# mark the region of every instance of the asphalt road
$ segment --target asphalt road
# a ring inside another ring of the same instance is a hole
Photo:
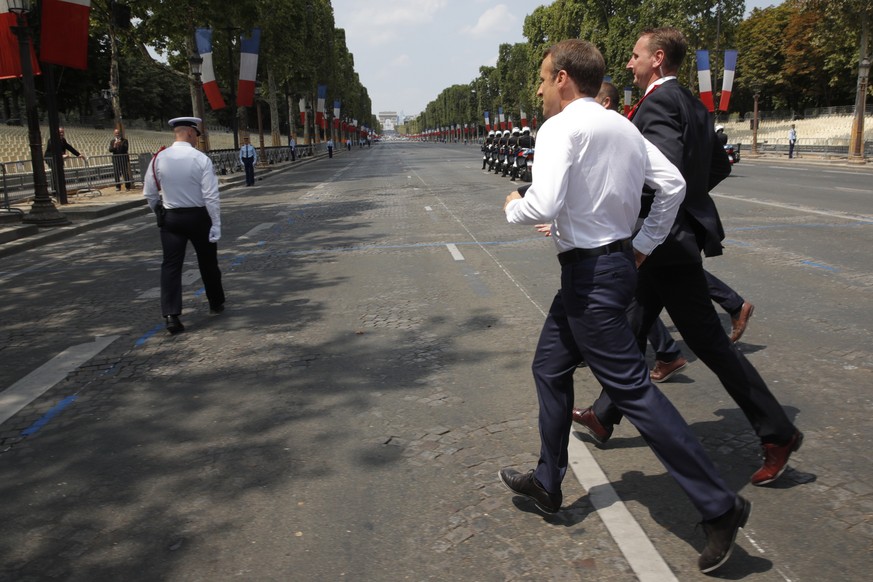
[[[596,448],[582,436],[572,439],[573,471],[564,482],[564,510],[548,518],[502,488],[495,475],[500,467],[531,468],[538,449],[535,397],[529,367],[539,328],[559,281],[552,243],[529,228],[506,224],[500,208],[512,184],[482,171],[475,147],[381,143],[268,175],[255,186],[223,192],[223,237],[219,251],[228,297],[227,312],[210,318],[193,257],[186,264],[184,335],[164,333],[156,294],[160,262],[157,230],[147,214],[14,255],[0,261],[0,412],[11,411],[0,423],[0,580],[638,580],[703,580],[695,561],[704,541],[696,513],[630,425],[623,423],[605,449]],[[807,437],[784,477],[770,488],[751,488],[747,479],[760,463],[754,433],[712,374],[696,361],[662,388],[691,423],[730,484],[754,502],[753,514],[720,578],[757,581],[866,580],[873,566],[873,495],[869,422],[873,381],[873,279],[866,250],[873,245],[873,184],[869,170],[797,160],[743,160],[715,192],[727,235],[725,256],[707,260],[707,266],[757,306],[741,345]],[[599,391],[588,371],[577,373],[577,403],[586,405]]]

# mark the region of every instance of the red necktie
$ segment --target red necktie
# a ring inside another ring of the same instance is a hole
[[[644,100],[661,85],[659,84],[652,87],[652,89],[645,94],[632,108],[629,112],[627,116],[629,120],[632,120],[637,110]]]

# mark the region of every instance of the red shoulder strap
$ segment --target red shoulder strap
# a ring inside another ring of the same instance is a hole
[[[160,182],[156,174],[155,167],[156,161],[159,153],[165,149],[166,149],[166,146],[162,146],[156,153],[152,160],[152,171],[158,191],[161,192],[161,187]]]

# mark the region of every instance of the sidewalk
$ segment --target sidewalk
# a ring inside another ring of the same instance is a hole
[[[150,212],[140,186],[128,191],[116,191],[113,185],[96,191],[100,193],[68,196],[68,205],[57,205],[59,211],[71,221],[72,225],[42,229],[35,225],[21,223],[18,212],[10,213],[0,210],[0,257],[9,256],[44,244],[61,240],[135,216],[145,214]],[[291,162],[284,162],[256,170],[259,178],[316,160],[323,155],[317,154]],[[244,173],[240,172],[229,176],[219,176],[219,190],[223,191],[243,184],[245,180]],[[32,201],[12,205],[12,209],[18,209],[25,215],[30,209]]]

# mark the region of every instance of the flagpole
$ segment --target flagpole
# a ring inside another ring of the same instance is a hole
[[[230,105],[232,113],[232,129],[234,141],[234,149],[239,150],[239,138],[238,129],[239,129],[236,99],[235,86],[234,80],[236,79],[233,62],[233,43],[234,37],[233,32],[240,29],[228,26],[226,30],[228,34],[228,53],[229,73],[230,97]]]

